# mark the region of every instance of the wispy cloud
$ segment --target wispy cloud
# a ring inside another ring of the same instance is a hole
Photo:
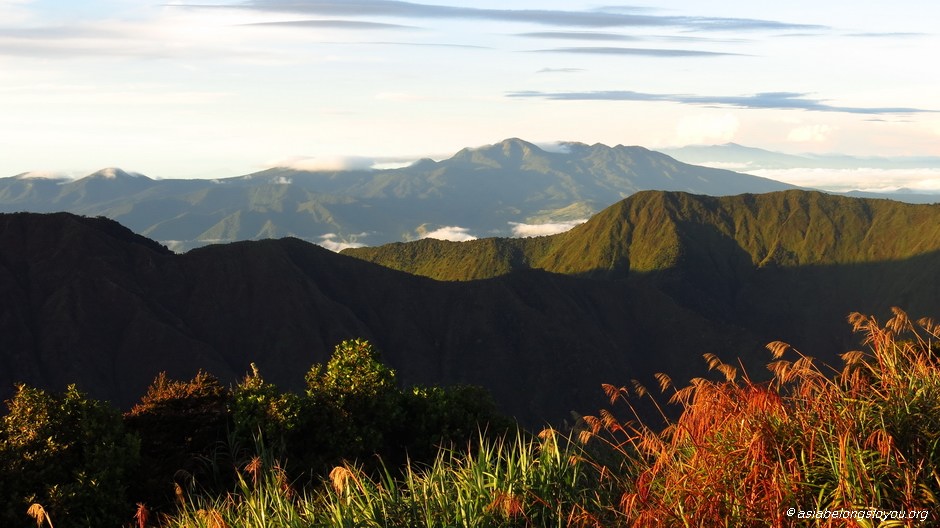
[[[159,16],[137,20],[102,19],[93,21],[77,21],[71,25],[36,25],[25,27],[3,27],[4,20],[0,20],[0,55],[35,58],[64,59],[95,57],[110,59],[171,59],[175,58],[215,60],[236,56],[245,59],[271,59],[271,52],[264,47],[234,39],[236,28],[246,21],[245,13],[228,10],[225,16],[211,17],[206,15],[178,16]]]
[[[531,38],[571,40],[596,41],[639,41],[645,39],[635,36],[601,32],[577,31],[544,31],[542,32],[529,32],[516,34],[516,36]]]
[[[497,9],[423,4],[392,0],[360,0],[353,2],[333,0],[311,0],[301,3],[291,0],[251,0],[247,2],[220,6],[190,5],[190,7],[233,7],[277,12],[340,16],[377,16],[416,19],[427,18],[450,19],[479,19],[563,27],[677,27],[689,30],[711,31],[716,30],[779,30],[820,29],[824,26],[788,23],[770,20],[735,18],[698,17],[642,14],[634,10],[559,10],[537,9]]]
[[[927,36],[925,33],[907,32],[865,32],[861,33],[850,33],[846,35],[850,37],[869,38],[888,38],[892,39],[899,38],[911,38]]]
[[[582,68],[542,68],[535,73],[574,73],[587,71]]]
[[[267,164],[270,167],[288,168],[296,170],[307,171],[324,171],[328,172],[337,171],[347,171],[370,170],[376,161],[373,158],[361,156],[335,156],[313,157],[298,156],[274,161]]]
[[[416,26],[353,20],[317,19],[319,20],[306,20],[274,21],[258,22],[242,24],[246,26],[272,26],[306,28],[327,29],[366,30],[405,30],[422,29]]]
[[[593,41],[648,42],[672,42],[695,43],[748,43],[749,39],[737,38],[719,38],[685,35],[627,35],[616,33],[593,31],[540,31],[536,32],[515,33],[514,36],[526,38],[547,39],[582,41],[586,42]]]
[[[363,42],[363,44],[391,45],[400,46],[429,47],[461,48],[462,49],[492,49],[491,47],[485,46],[461,44],[445,43],[436,43],[400,42],[386,41],[384,42]]]
[[[553,100],[636,101],[653,102],[669,102],[702,106],[727,107],[747,109],[787,109],[858,114],[906,114],[939,112],[937,110],[907,107],[853,107],[828,104],[821,99],[810,98],[807,93],[791,92],[769,92],[739,96],[707,96],[684,94],[662,94],[631,91],[544,92],[537,91],[519,91],[507,93],[508,98],[537,98]]]
[[[532,52],[541,53],[561,53],[586,54],[616,56],[641,56],[667,58],[676,57],[705,57],[728,56],[739,56],[742,54],[732,53],[705,51],[699,50],[677,49],[637,48],[613,47],[565,47],[559,48],[532,50]]]

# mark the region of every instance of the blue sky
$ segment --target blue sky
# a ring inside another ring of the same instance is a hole
[[[393,163],[424,156],[443,157],[463,148],[518,137],[536,142],[571,141],[656,147],[733,142],[787,152],[840,153],[869,156],[940,155],[940,73],[934,64],[940,52],[940,9],[934,1],[663,2],[628,5],[566,1],[330,1],[268,0],[147,3],[137,0],[83,1],[0,0],[0,177],[34,170],[82,174],[112,165],[162,178],[233,176],[277,165],[332,167]]]

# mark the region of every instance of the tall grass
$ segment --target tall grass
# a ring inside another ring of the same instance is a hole
[[[331,513],[331,526],[456,526],[463,527],[520,526],[562,527],[569,526],[601,526],[610,514],[602,505],[606,503],[593,467],[582,463],[581,450],[551,429],[545,429],[537,440],[518,435],[514,440],[480,441],[474,450],[442,449],[432,464],[424,467],[408,466],[403,479],[395,480],[387,471],[378,479],[372,479],[350,466],[338,467],[331,475],[333,485],[317,498]]]
[[[587,418],[575,441],[548,428],[538,436],[490,440],[481,436],[474,446],[442,448],[430,464],[408,464],[400,471],[383,466],[371,473],[354,464],[338,465],[319,486],[302,490],[288,482],[285,471],[264,452],[240,468],[237,489],[224,497],[184,496],[179,514],[163,520],[168,528],[279,527],[560,527],[568,526],[763,527],[834,526],[838,527],[936,526],[940,507],[940,361],[937,355],[940,327],[926,318],[915,323],[897,308],[892,319],[882,326],[874,318],[852,313],[849,319],[869,350],[842,354],[843,366],[838,370],[823,366],[783,342],[771,343],[770,380],[756,381],[713,355],[705,355],[710,368],[719,374],[719,380],[695,379],[684,388],[675,388],[667,375],[657,375],[660,388],[682,412],[676,419],[657,429],[643,422],[634,410],[632,420],[621,420],[610,410]],[[806,520],[786,513],[795,510],[930,510],[929,520],[879,521],[874,519]],[[630,387],[603,386],[611,400],[632,409],[637,397],[656,399],[637,383]]]
[[[677,390],[665,375],[658,376],[662,390],[672,393],[669,401],[682,407],[681,417],[657,432],[637,420],[624,423],[607,414],[588,418],[583,440],[600,439],[616,450],[633,468],[632,477],[621,482],[623,493],[617,508],[626,516],[628,526],[763,527],[805,526],[812,522],[787,516],[787,510],[864,509],[898,510],[931,509],[935,521],[940,500],[940,377],[935,349],[939,326],[927,318],[914,324],[901,309],[894,309],[894,317],[881,327],[874,318],[852,313],[848,321],[864,336],[870,352],[853,351],[842,355],[844,367],[828,374],[809,357],[779,341],[767,345],[773,355],[771,381],[755,382],[712,355],[705,355],[710,367],[722,375],[721,382],[695,378],[689,386]],[[921,520],[878,524],[876,520],[817,521],[819,526],[909,526]],[[630,401],[630,396],[646,396],[644,387],[605,387],[612,400]]]
[[[242,469],[238,478],[238,489],[224,497],[211,498],[196,494],[182,501],[180,514],[165,519],[164,526],[175,528],[272,527],[493,527],[525,527],[606,526],[616,513],[605,506],[611,499],[604,496],[594,467],[582,462],[583,449],[551,429],[546,429],[536,439],[520,433],[512,439],[489,440],[482,435],[473,446],[442,448],[432,463],[425,465],[409,464],[399,473],[381,465],[378,472],[368,473],[359,466],[348,463],[335,467],[320,487],[300,492],[287,481],[284,470],[266,454],[256,457]]]

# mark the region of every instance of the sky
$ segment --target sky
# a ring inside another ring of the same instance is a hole
[[[940,4],[933,0],[744,2],[679,0],[621,5],[606,2],[482,0],[389,1],[385,0],[211,0],[150,3],[139,0],[0,0],[0,177],[33,171],[81,175],[112,165],[158,178],[232,177],[276,166],[319,168],[390,166],[423,157],[444,158],[465,147],[491,144],[512,136],[543,144],[559,141],[668,147],[732,142],[789,153],[840,153],[859,156],[940,156],[940,29]]]

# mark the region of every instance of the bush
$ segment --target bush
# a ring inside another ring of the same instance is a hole
[[[39,503],[58,527],[81,526],[117,526],[134,511],[128,506],[127,486],[138,464],[139,442],[135,436],[126,432],[119,413],[108,405],[88,398],[73,385],[60,395],[53,395],[39,389],[18,385],[14,396],[6,402],[8,410],[0,426],[0,526],[28,526],[32,523],[26,513],[31,504]]]
[[[229,392],[215,377],[200,371],[194,378],[188,381],[169,380],[165,373],[159,374],[140,401],[125,416],[126,427],[141,437],[141,459],[144,470],[134,484],[132,492],[135,501],[144,502],[157,510],[171,503],[177,495],[178,487],[189,485],[198,478],[204,487],[212,484],[221,489],[231,481],[212,472],[219,467],[208,463],[227,445],[228,432],[231,427],[228,408]]]

